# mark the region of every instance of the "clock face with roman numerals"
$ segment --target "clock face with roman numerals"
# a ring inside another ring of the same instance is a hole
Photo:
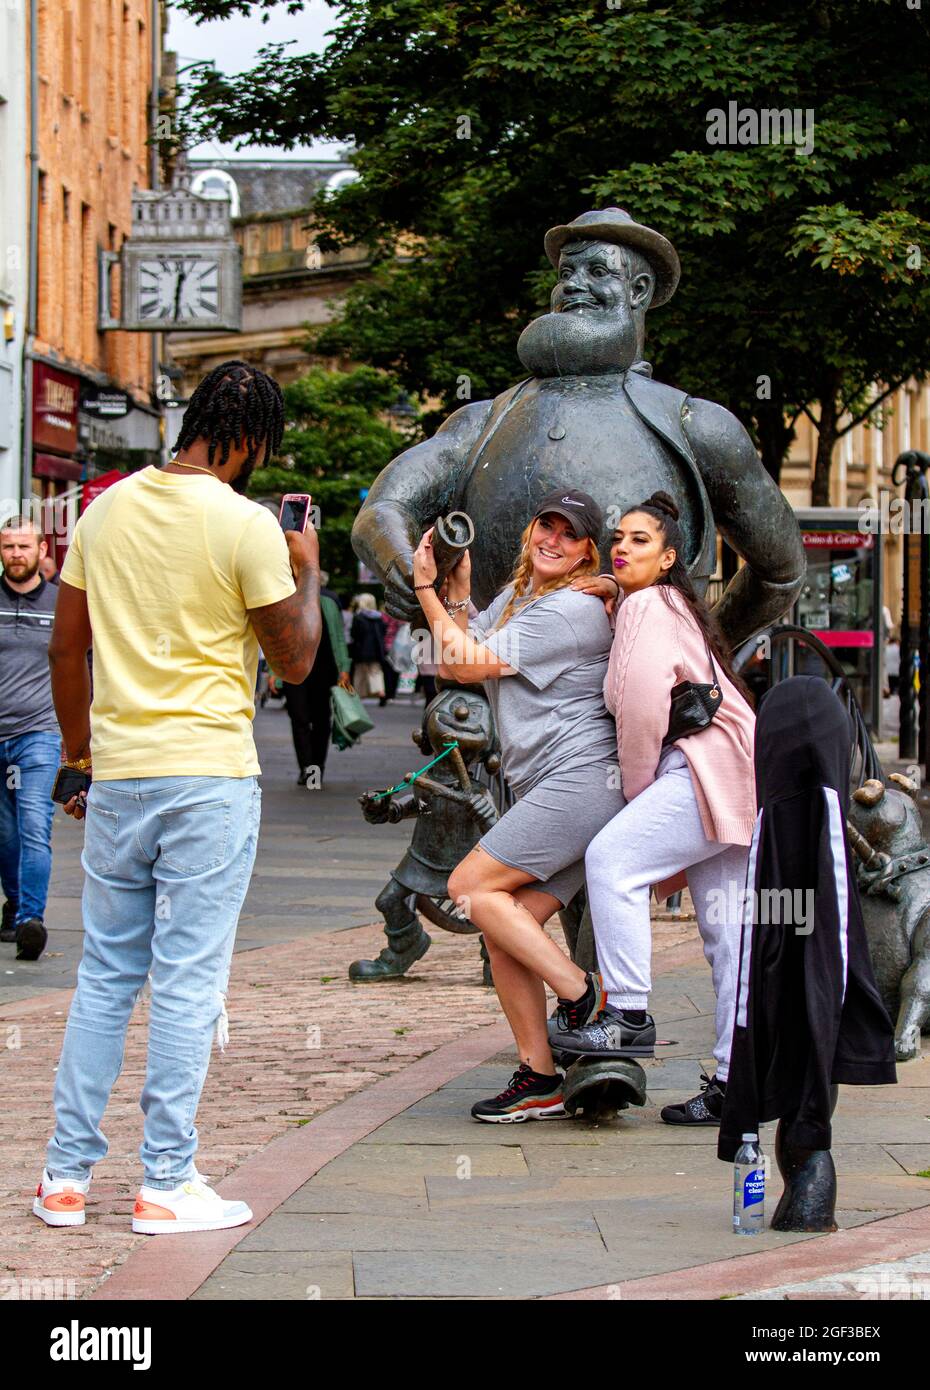
[[[208,254],[175,254],[167,251],[163,254],[149,256],[138,261],[138,320],[156,325],[166,322],[177,325],[217,322],[219,315],[220,272],[219,257]]]

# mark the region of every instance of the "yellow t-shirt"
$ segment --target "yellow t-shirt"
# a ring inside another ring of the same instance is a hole
[[[104,491],[79,519],[60,576],[65,583],[86,591],[93,636],[93,698],[91,718],[93,773],[99,780],[182,775],[245,777],[260,773],[252,732],[258,645],[246,610],[278,602],[295,591],[284,534],[271,512],[206,474],[169,474],[150,466]]]

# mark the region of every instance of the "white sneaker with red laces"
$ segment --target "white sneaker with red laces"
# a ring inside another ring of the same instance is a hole
[[[245,1202],[224,1200],[208,1184],[202,1176],[195,1174],[191,1179],[168,1191],[143,1185],[136,1199],[132,1221],[132,1232],[153,1235],[160,1235],[210,1231],[234,1227],[252,1220],[254,1214]]]
[[[33,1213],[49,1226],[62,1227],[81,1226],[85,1224],[85,1198],[90,1186],[90,1180],[82,1181],[71,1179],[52,1180],[45,1169],[33,1203]]]

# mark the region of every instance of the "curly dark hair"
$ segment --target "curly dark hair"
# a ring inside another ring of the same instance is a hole
[[[257,462],[258,450],[263,442],[267,444],[266,460],[280,448],[284,430],[284,404],[281,389],[270,376],[240,360],[230,360],[213,369],[197,386],[186,408],[176,446],[177,451],[187,448],[198,438],[205,438],[209,446],[208,459],[211,466],[217,461],[221,467],[227,462],[232,445],[248,447],[245,467],[249,469]]]

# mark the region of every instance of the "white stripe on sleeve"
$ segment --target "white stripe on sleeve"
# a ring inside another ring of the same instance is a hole
[[[845,1000],[848,972],[848,911],[849,893],[847,867],[845,827],[837,792],[833,787],[823,786],[827,806],[830,843],[838,912],[838,931],[842,968],[842,999]]]
[[[760,808],[756,821],[750,848],[744,893],[742,917],[742,943],[738,992],[738,1004],[736,1018],[736,1026],[745,1028],[747,1024],[748,999],[754,912],[756,867],[763,816],[763,812]]]

